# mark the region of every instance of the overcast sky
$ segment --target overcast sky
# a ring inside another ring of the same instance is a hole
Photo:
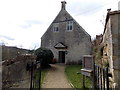
[[[5,45],[12,46],[16,46],[22,48],[30,49],[34,49],[40,47],[41,37],[47,29],[57,15],[61,9],[61,0],[0,0],[0,43],[5,43]],[[66,0],[67,4],[66,5],[66,9],[77,22],[90,34],[93,39],[95,36],[96,35],[103,33],[104,26],[107,10],[109,8],[113,9],[111,10],[113,11],[118,9],[118,1],[120,0]]]

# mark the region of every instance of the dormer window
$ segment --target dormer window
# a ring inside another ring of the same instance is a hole
[[[73,29],[73,21],[68,21],[67,24],[66,28],[67,30],[68,31],[72,31]]]
[[[59,32],[59,23],[54,23],[53,26],[53,32]]]

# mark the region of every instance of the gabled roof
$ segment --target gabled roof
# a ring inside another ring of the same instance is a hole
[[[120,10],[116,10],[118,11],[108,11],[106,16],[104,29],[103,34],[104,35],[106,30],[108,21],[111,15],[113,15],[120,14]],[[103,37],[101,41],[102,43],[103,41]]]
[[[58,43],[54,46],[54,48],[59,49],[67,49],[67,46],[60,42]]]
[[[108,12],[106,16],[105,25],[103,35],[105,33],[106,27],[107,24],[109,19],[110,15],[120,14],[120,10],[116,10],[118,11],[108,11]]]
[[[66,4],[65,6],[66,2],[64,1],[60,2],[62,3],[62,7],[60,11],[53,21],[44,34],[41,38],[44,37],[44,36],[48,30],[49,30],[53,23],[56,23],[69,21],[73,20],[78,26],[80,29],[81,27],[81,29],[87,36],[91,37],[78,23],[76,21],[67,11],[66,8]],[[78,32],[79,32],[79,31],[78,30]]]

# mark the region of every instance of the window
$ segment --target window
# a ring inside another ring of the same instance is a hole
[[[59,23],[54,23],[53,26],[53,32],[59,32]]]
[[[69,21],[68,20],[66,29],[69,31],[73,30],[73,21]]]

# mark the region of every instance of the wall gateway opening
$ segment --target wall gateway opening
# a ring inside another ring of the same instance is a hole
[[[65,51],[59,51],[59,63],[65,63]]]

